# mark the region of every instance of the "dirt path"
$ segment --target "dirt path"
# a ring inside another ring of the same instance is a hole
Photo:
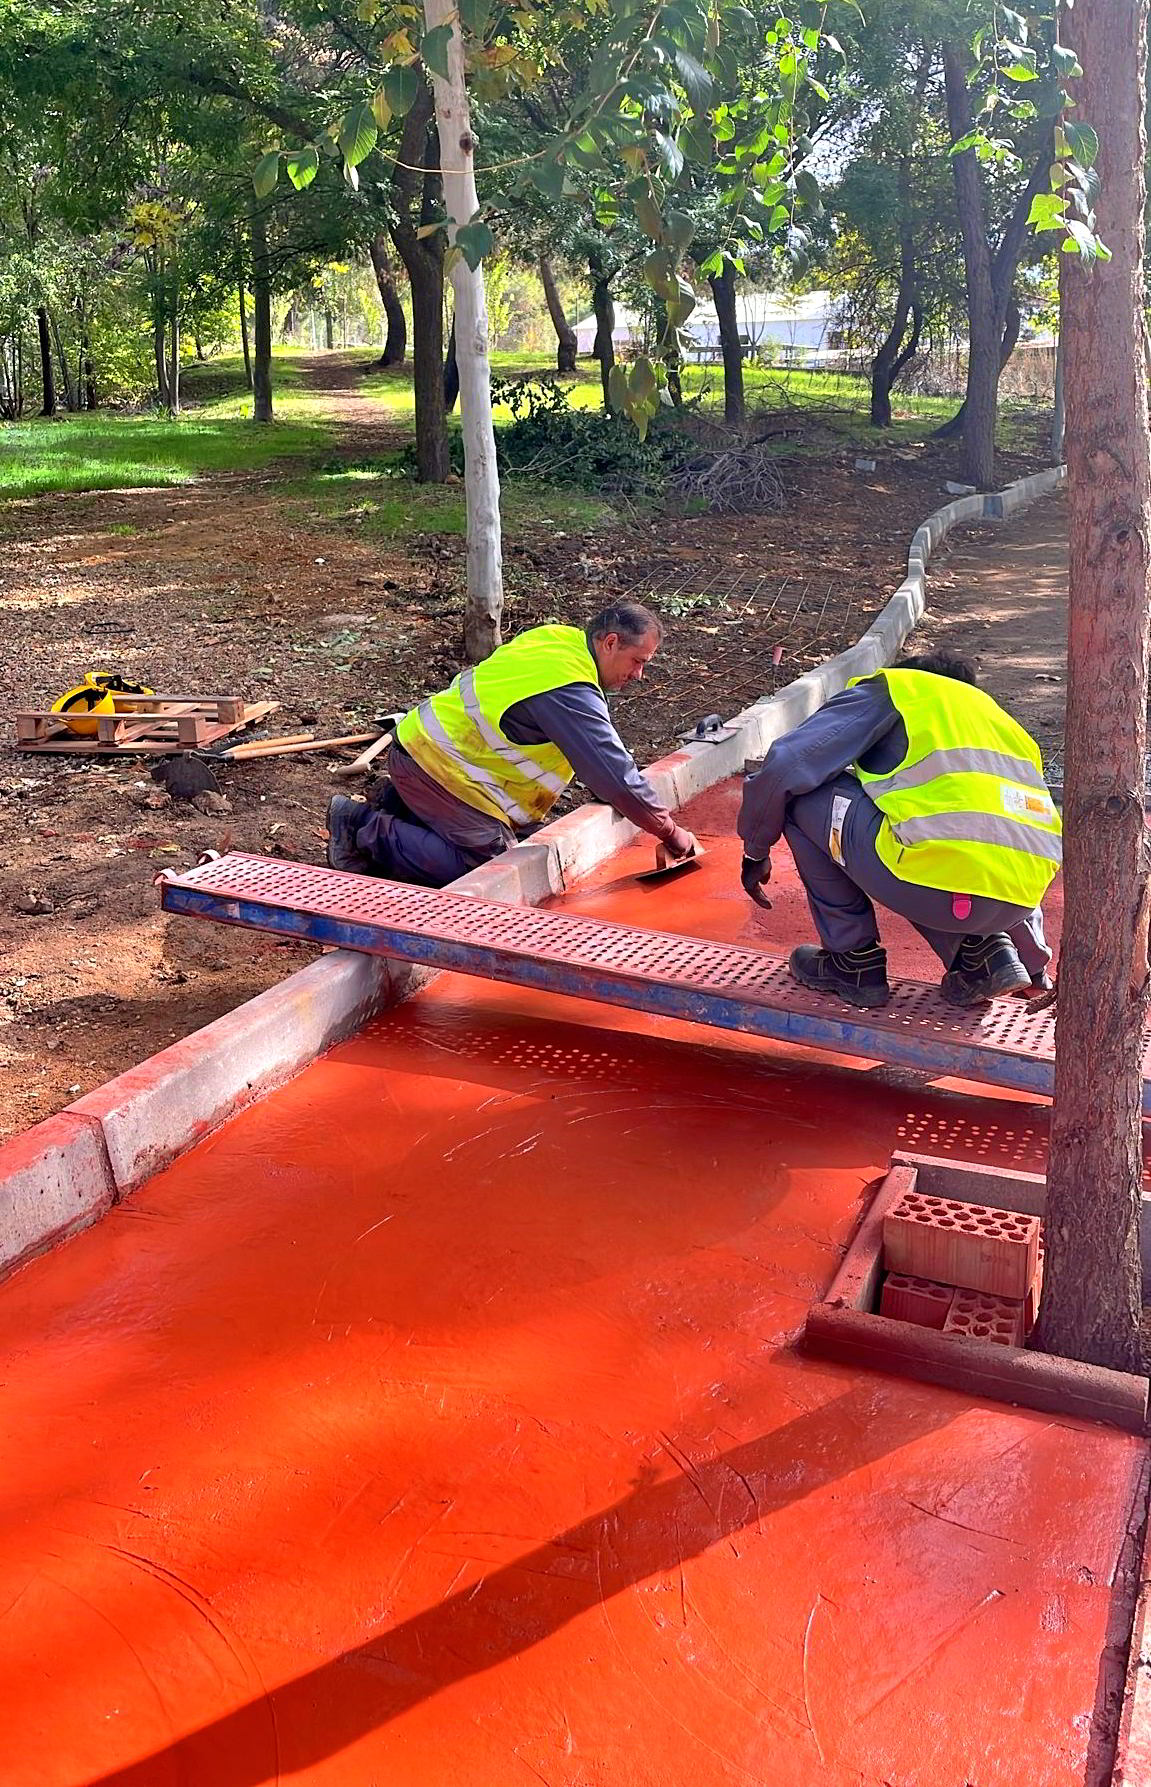
[[[955,535],[932,564],[929,581],[930,610],[918,633],[923,642],[944,645],[978,660],[983,685],[1030,731],[1040,745],[1050,775],[1059,780],[1062,764],[1066,658],[1067,538],[1066,497],[1061,493],[1036,503],[1016,521],[998,528],[965,529]]]
[[[353,501],[342,514],[301,492],[299,460],[252,475],[221,477],[173,489],[56,496],[7,506],[0,571],[0,623],[6,643],[0,686],[7,710],[46,706],[88,668],[115,668],[153,688],[278,699],[270,732],[367,730],[377,712],[406,705],[459,669],[464,543],[457,535],[368,535]],[[190,866],[205,847],[321,860],[331,761],[302,758],[235,766],[223,782],[224,805],[212,814],[166,801],[149,778],[147,760],[100,763],[19,754],[1,745],[0,770],[0,1135],[23,1128],[257,992],[310,959],[307,948],[158,916],[152,878],[159,867]],[[639,519],[580,536],[542,527],[507,542],[507,627],[513,631],[545,619],[578,620],[620,593],[654,596],[670,626],[667,644],[642,689],[619,702],[618,723],[641,762],[658,756],[704,713],[731,713],[855,639],[900,579],[910,533],[942,501],[951,466],[937,450],[881,452],[875,474],[856,474],[853,448],[786,463],[787,512],[734,518]],[[376,458],[405,437],[393,414],[361,391],[362,363],[333,354],[304,364],[341,436],[324,458]]]

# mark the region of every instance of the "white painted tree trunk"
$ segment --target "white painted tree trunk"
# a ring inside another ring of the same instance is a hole
[[[499,484],[492,419],[487,314],[482,265],[473,272],[461,256],[456,256],[451,271],[455,303],[456,341],[464,448],[467,519],[467,591],[464,634],[465,655],[472,663],[481,660],[499,645],[503,590]],[[426,30],[451,25],[447,81],[429,69],[434,92],[446,210],[450,219],[449,240],[454,243],[457,228],[471,221],[479,208],[474,172],[474,146],[466,85],[463,41],[453,0],[422,0]]]

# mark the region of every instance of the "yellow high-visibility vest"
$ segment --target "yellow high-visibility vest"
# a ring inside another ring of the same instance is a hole
[[[1030,735],[987,694],[970,685],[922,671],[894,669],[878,673],[904,723],[909,744],[904,758],[894,770],[879,775],[854,766],[860,781],[885,818],[875,843],[878,856],[897,878],[913,884],[959,894],[984,896],[1029,908],[1038,905],[1061,865],[1061,822],[1043,778],[1041,753]]]
[[[445,691],[431,697],[406,715],[395,732],[398,743],[436,782],[470,806],[515,830],[540,822],[565,789],[575,773],[559,748],[551,743],[519,745],[510,740],[501,729],[504,713],[517,702],[576,682],[600,686],[597,665],[583,631],[574,627],[551,625],[530,629],[503,645],[480,664],[461,673]]]

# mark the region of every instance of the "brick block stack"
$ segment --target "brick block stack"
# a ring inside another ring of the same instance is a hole
[[[1036,1315],[1042,1279],[1041,1223],[1037,1217],[926,1194],[911,1187],[900,1198],[883,1219],[884,1272],[879,1314],[949,1334],[1007,1346],[1022,1346]]]

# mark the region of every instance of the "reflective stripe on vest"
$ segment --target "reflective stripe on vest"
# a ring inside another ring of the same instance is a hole
[[[553,774],[540,764],[536,763],[486,720],[475,691],[475,670],[469,669],[459,677],[459,691],[465,710],[490,748],[521,775],[541,783],[557,799],[564,791],[569,779]]]
[[[1037,906],[1061,862],[1060,820],[1043,779],[1040,752],[1031,737],[986,694],[972,686],[926,672],[898,670],[878,673],[904,725],[908,742],[903,762],[890,772],[875,775],[855,764],[856,775],[885,817],[875,843],[878,857],[898,879],[952,893],[987,897],[1023,907]]]
[[[564,626],[544,626],[522,633],[403,718],[396,732],[397,742],[439,785],[464,803],[514,829],[522,829],[542,820],[571,780],[573,770],[558,746],[546,740],[538,744],[518,745],[503,732],[503,715],[518,702],[571,684],[586,683],[599,688],[598,668],[582,630]]]

